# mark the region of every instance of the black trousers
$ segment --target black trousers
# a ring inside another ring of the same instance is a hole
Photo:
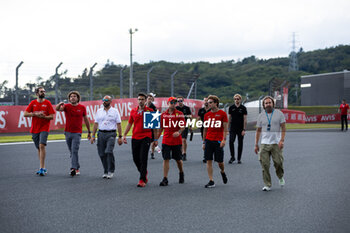
[[[342,128],[340,129],[344,130],[344,123],[345,125],[345,129],[348,130],[348,126],[347,115],[341,115],[341,126]]]
[[[140,179],[146,181],[147,168],[148,160],[148,151],[150,147],[151,138],[145,137],[147,138],[139,139],[132,139],[132,148],[133,160],[137,168],[137,169],[140,173]]]
[[[243,130],[238,130],[234,131],[230,131],[230,138],[229,143],[230,153],[232,158],[235,159],[235,155],[234,144],[236,137],[238,138],[238,161],[242,160],[241,159],[243,148],[243,142],[244,136],[241,135],[242,131]]]

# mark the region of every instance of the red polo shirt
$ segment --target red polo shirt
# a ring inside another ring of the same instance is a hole
[[[86,107],[83,105],[79,104],[75,106],[74,106],[71,104],[65,104],[64,106],[64,110],[66,118],[66,123],[65,130],[66,132],[75,133],[82,133],[82,125],[83,117],[86,116]]]
[[[139,106],[137,106],[137,107],[131,110],[130,115],[128,122],[129,123],[131,124],[134,123],[132,138],[135,139],[142,139],[146,137],[152,138],[152,130],[150,129],[144,129],[143,126],[143,114],[145,111],[149,112],[153,112],[153,109],[150,108],[146,106],[145,105],[144,110],[139,110]]]
[[[339,109],[341,110],[341,115],[347,115],[347,112],[349,108],[349,105],[347,104],[341,104]]]
[[[217,110],[219,111],[215,112],[210,111],[204,115],[204,121],[210,121],[209,127],[206,127],[207,129],[206,139],[208,140],[215,141],[222,141],[223,139],[224,127],[223,123],[226,122],[228,122],[228,118],[226,113],[222,110]],[[220,121],[221,123],[221,127],[215,127],[215,123],[216,121]]]
[[[36,100],[31,101],[31,102],[27,107],[25,111],[29,112],[30,113],[41,112],[45,114],[45,116],[48,116],[52,114],[55,114],[55,112],[50,101],[45,99],[44,101],[40,103]],[[39,133],[43,131],[49,132],[50,122],[50,120],[45,119],[37,117],[33,116],[35,117],[32,117],[32,124],[31,128],[30,133]]]
[[[184,128],[185,124],[185,120],[184,115],[182,112],[175,109],[173,113],[171,114],[169,113],[169,109],[167,110],[161,114],[161,126],[164,131],[162,143],[170,146],[177,145],[182,145],[182,138],[181,134],[177,137],[173,137],[173,133],[180,130],[180,125],[179,127],[180,121]]]

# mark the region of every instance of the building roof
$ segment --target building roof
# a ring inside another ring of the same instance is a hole
[[[307,78],[314,77],[325,76],[330,75],[341,74],[350,73],[350,71],[346,70],[339,72],[324,73],[320,74],[308,75],[301,76],[301,78]]]

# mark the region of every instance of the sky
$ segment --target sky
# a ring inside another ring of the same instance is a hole
[[[328,48],[342,44],[350,45],[350,0],[344,0],[226,0],[146,0],[0,0],[0,84],[7,79],[11,88],[15,86],[16,67],[23,60],[23,65],[19,69],[19,86],[24,87],[26,83],[35,82],[39,76],[45,80],[54,74],[59,62],[63,63],[58,73],[68,70],[67,77],[77,77],[85,68],[89,68],[96,62],[95,71],[101,69],[108,60],[121,65],[130,65],[130,28],[139,30],[132,35],[133,61],[142,64],[152,61],[187,62],[207,61],[213,63],[228,60],[237,60],[254,55],[259,58],[287,57],[292,50],[292,36],[295,32],[296,50],[302,47],[304,51]]]

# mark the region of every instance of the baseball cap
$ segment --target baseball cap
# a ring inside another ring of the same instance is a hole
[[[167,101],[168,104],[170,101],[176,101],[177,103],[177,99],[174,97],[169,97]]]

